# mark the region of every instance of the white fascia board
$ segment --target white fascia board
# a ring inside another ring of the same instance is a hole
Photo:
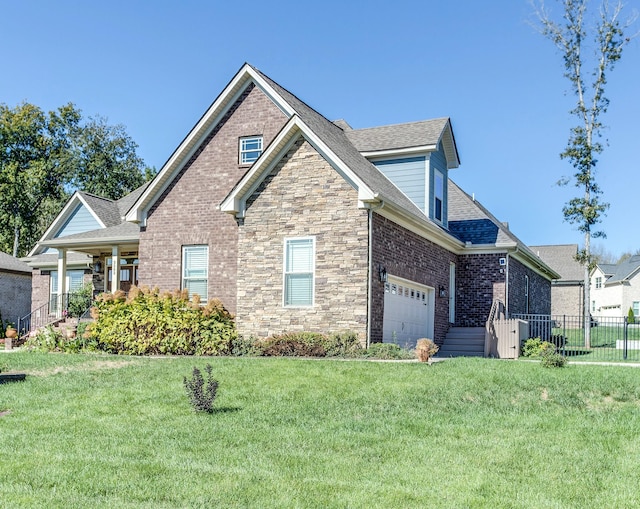
[[[298,116],[294,115],[234,189],[220,205],[220,210],[240,217],[244,217],[247,199],[253,194],[265,177],[290,149],[301,134],[326,161],[352,185],[358,190],[358,200],[364,202],[378,201],[378,196],[342,161],[329,148]]]
[[[106,228],[106,226],[102,220],[89,205],[81,194],[78,194],[78,198],[96,220],[97,221],[101,228]]]
[[[48,239],[53,237],[54,232],[58,230],[64,223],[78,204],[82,203],[89,209],[92,214],[104,228],[103,224],[83,199],[82,200],[77,190],[66,203],[66,204],[50,225],[31,251],[26,255],[30,257],[40,253],[39,252],[43,242]]]
[[[461,254],[464,250],[465,244],[429,220],[417,217],[400,207],[396,207],[392,202],[385,202],[384,206],[375,212],[389,219],[395,223],[432,242],[455,254]]]
[[[396,156],[401,157],[411,155],[418,155],[422,154],[426,155],[437,150],[437,145],[425,145],[421,146],[399,149],[392,149],[373,151],[365,151],[361,152],[361,155],[368,159],[386,158]]]
[[[155,200],[159,196],[166,190],[182,167],[198,149],[203,141],[218,124],[231,107],[244,92],[251,82],[255,83],[288,117],[294,114],[292,107],[249,65],[245,64],[205,113],[164,165],[152,183],[139,198],[125,216],[125,220],[145,225],[148,210]]]

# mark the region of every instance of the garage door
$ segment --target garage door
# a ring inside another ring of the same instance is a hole
[[[433,338],[433,316],[434,290],[415,283],[390,280],[385,285],[383,333],[383,342],[391,342],[406,348],[415,348],[416,340],[422,338]]]

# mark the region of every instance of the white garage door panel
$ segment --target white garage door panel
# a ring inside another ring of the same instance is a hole
[[[432,337],[433,333],[432,311],[433,305],[433,292],[428,288],[406,282],[398,282],[390,281],[385,284],[384,312],[383,325],[383,342],[392,342],[406,348],[414,348],[417,339],[425,337]]]

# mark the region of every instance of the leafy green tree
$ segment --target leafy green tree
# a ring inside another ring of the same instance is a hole
[[[83,124],[80,110],[70,103],[47,113],[30,103],[23,103],[13,108],[0,103],[0,201],[0,250],[11,253],[15,256],[23,256],[37,241],[74,191],[81,190],[112,199],[119,199],[153,177],[155,170],[147,167],[136,153],[137,145],[128,135],[123,125],[110,126],[102,117],[90,118]]]
[[[553,42],[562,54],[565,71],[564,75],[569,81],[576,100],[576,105],[570,112],[576,117],[577,125],[571,129],[567,146],[560,156],[571,163],[575,172],[573,177],[574,185],[583,191],[581,195],[570,200],[563,208],[564,219],[575,226],[584,234],[584,245],[577,258],[584,266],[584,301],[585,345],[590,348],[589,277],[593,266],[590,247],[591,239],[607,235],[596,227],[610,205],[600,200],[602,192],[596,180],[597,155],[603,151],[603,144],[598,141],[603,127],[601,117],[607,110],[610,101],[605,95],[607,76],[621,57],[623,48],[629,41],[624,32],[633,21],[620,22],[622,4],[618,3],[611,9],[608,0],[602,0],[598,14],[588,11],[588,0],[560,0],[563,6],[562,20],[553,20],[541,1],[535,4],[543,35]],[[594,47],[589,49],[588,42],[592,40]],[[564,179],[559,183],[566,184],[571,179]]]
[[[127,133],[123,124],[109,125],[104,117],[95,117],[90,119],[77,133],[75,141],[75,167],[71,179],[71,187],[104,197],[112,199],[118,199],[142,185],[156,171],[146,168],[144,162],[136,153],[138,146]]]
[[[64,186],[68,173],[72,165],[72,149],[74,132],[80,120],[80,113],[72,104],[68,104],[46,114],[38,107],[24,102],[12,109],[0,103],[0,198],[3,203],[0,214],[0,249],[16,256],[24,254],[24,246],[35,241],[42,232],[38,226],[42,219],[41,213],[43,209],[51,210],[51,202],[58,202],[65,197]]]

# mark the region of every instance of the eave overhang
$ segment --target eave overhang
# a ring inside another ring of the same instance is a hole
[[[260,184],[273,169],[284,157],[299,137],[303,137],[352,187],[358,191],[358,206],[363,209],[367,203],[378,203],[382,198],[363,182],[309,127],[297,115],[293,115],[273,141],[229,194],[219,205],[220,210],[233,215],[239,219],[245,216],[247,199],[253,194]]]
[[[154,203],[172,182],[177,174],[198,149],[202,143],[252,82],[259,87],[274,103],[284,114],[290,117],[295,113],[292,107],[249,65],[245,64],[220,94],[176,149],[158,173],[150,185],[126,214],[125,220],[131,222],[145,224],[148,211]]]

